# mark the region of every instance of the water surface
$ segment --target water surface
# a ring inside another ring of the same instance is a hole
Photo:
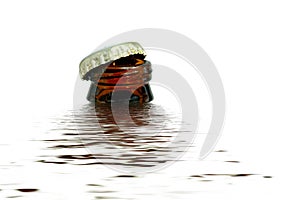
[[[187,124],[186,129],[179,129],[182,124],[181,113],[165,109],[155,104],[149,104],[141,106],[129,106],[129,113],[132,118],[128,119],[128,112],[121,107],[114,115],[110,107],[103,105],[95,107],[89,104],[76,109],[67,111],[62,115],[36,123],[32,134],[22,141],[0,144],[0,148],[4,154],[8,151],[12,156],[4,156],[0,165],[0,199],[152,199],[156,198],[161,199],[219,199],[234,192],[236,187],[242,183],[265,182],[273,176],[255,173],[240,161],[236,159],[225,149],[217,149],[206,159],[201,161],[197,159],[201,145],[196,138],[201,138],[201,133],[195,136],[191,142],[183,137],[178,140],[178,134],[190,134]],[[118,117],[113,116],[117,113]]]

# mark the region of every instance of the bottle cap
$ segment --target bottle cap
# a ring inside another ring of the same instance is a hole
[[[142,47],[139,43],[135,42],[125,42],[127,43],[123,43],[105,48],[98,51],[94,52],[83,59],[80,64],[79,68],[79,72],[81,79],[88,80],[89,78],[88,73],[93,69],[103,66],[121,58],[127,57],[131,55],[139,55],[143,57],[141,58],[145,58],[146,54],[145,50]]]

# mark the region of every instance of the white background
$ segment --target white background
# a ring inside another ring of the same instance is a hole
[[[290,200],[299,197],[297,182],[299,177],[299,145],[300,96],[299,89],[300,61],[299,57],[300,49],[300,4],[296,1],[161,1],[113,1],[0,1],[0,46],[1,82],[0,86],[1,96],[1,140],[15,140],[27,133],[21,132],[25,126],[31,126],[32,119],[38,119],[72,107],[72,98],[75,80],[78,74],[78,65],[82,58],[107,39],[122,32],[140,28],[163,28],[179,32],[189,37],[203,47],[217,66],[225,87],[227,111],[223,136],[220,142],[228,148],[230,152],[241,159],[252,168],[274,176],[274,181],[280,183],[281,187],[273,189],[269,197],[283,196]]]

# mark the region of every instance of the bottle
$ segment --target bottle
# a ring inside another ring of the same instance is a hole
[[[127,101],[145,103],[149,102],[153,100],[153,95],[149,83],[150,82],[152,70],[150,61],[145,60],[146,53],[140,44],[133,42],[128,42],[108,47],[99,51],[94,52],[82,60],[80,64],[80,75],[83,80],[90,80],[91,82],[90,88],[88,92],[87,99],[91,102],[100,103],[104,102],[108,103],[118,101],[122,102]]]

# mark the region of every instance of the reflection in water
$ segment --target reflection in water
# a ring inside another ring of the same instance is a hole
[[[29,189],[24,188],[22,189],[17,189],[18,191],[23,192],[35,192],[39,190],[37,189],[29,188],[31,189],[27,188]]]
[[[67,136],[68,138],[55,139],[55,138],[42,140],[52,145],[46,148],[53,149],[69,150],[70,153],[77,149],[85,149],[90,153],[84,154],[58,154],[55,159],[46,160],[47,156],[40,156],[45,159],[37,160],[37,162],[56,164],[89,165],[106,165],[118,171],[122,171],[126,173],[136,173],[143,170],[146,172],[154,167],[160,167],[164,165],[168,162],[173,162],[179,159],[189,146],[191,146],[191,141],[185,140],[176,140],[177,134],[193,134],[186,130],[180,129],[183,123],[181,120],[181,113],[177,113],[172,111],[163,109],[161,106],[149,103],[147,104],[136,104],[126,105],[119,104],[113,108],[107,104],[87,104],[71,112],[60,119],[57,119],[57,128],[51,131],[61,131],[63,136]],[[255,175],[256,174],[204,174],[200,175],[192,175],[189,177],[207,177],[216,176],[243,177]],[[240,163],[239,161],[233,160],[225,160],[222,162],[231,163]],[[222,149],[214,151],[217,153],[225,153],[228,151]],[[119,175],[118,177],[137,177],[133,175]]]
[[[141,171],[148,171],[150,168],[162,166],[167,162],[176,160],[190,144],[188,140],[181,140],[174,146],[174,142],[178,136],[178,133],[183,134],[187,134],[183,131],[179,132],[182,122],[179,113],[174,113],[165,110],[160,106],[153,104],[130,104],[129,108],[123,104],[119,104],[114,107],[112,107],[107,104],[100,104],[95,107],[89,105],[85,106],[78,112],[74,114],[79,136],[84,145],[98,161],[90,164],[104,164],[119,170],[134,173]]]
[[[52,129],[46,133],[39,132],[39,138],[29,143],[37,145],[36,155],[25,161],[16,161],[0,166],[7,178],[1,176],[0,185],[0,197],[8,198],[47,199],[67,199],[63,196],[68,195],[69,199],[146,199],[150,197],[162,199],[200,199],[196,196],[205,197],[204,193],[216,195],[215,188],[220,186],[220,192],[234,183],[244,179],[267,180],[273,176],[262,176],[257,173],[243,173],[238,167],[243,164],[231,157],[226,150],[221,149],[214,152],[210,155],[211,160],[200,161],[190,160],[185,160],[179,156],[192,144],[187,140],[177,139],[178,134],[190,134],[187,130],[180,129],[182,124],[181,114],[161,107],[154,104],[136,105],[129,107],[130,119],[127,111],[121,105],[116,111],[105,105],[94,106],[89,104],[70,112],[63,116],[53,120]],[[156,169],[179,159],[180,167],[172,172],[164,171],[158,171],[148,174],[133,173],[144,171],[150,171],[156,167]],[[26,174],[21,167],[29,166],[28,179],[18,179]],[[106,168],[98,168],[104,165],[122,172],[121,174]],[[195,151],[192,147],[187,151]],[[21,168],[16,171],[15,167]]]
[[[190,125],[183,125],[181,118],[181,113],[177,113],[170,110],[164,110],[161,106],[153,104],[136,104],[130,104],[129,109],[127,105],[122,104],[112,107],[107,104],[99,104],[95,107],[91,104],[86,105],[72,112],[73,115],[64,117],[63,121],[58,123],[62,130],[64,136],[76,136],[76,140],[72,139],[49,139],[43,141],[53,143],[53,146],[47,147],[54,149],[69,149],[86,148],[89,154],[79,155],[65,154],[56,157],[65,161],[51,161],[42,159],[37,162],[60,164],[72,163],[73,161],[84,160],[84,162],[75,163],[79,165],[92,165],[103,164],[111,167],[119,171],[124,171],[130,173],[144,172],[159,168],[164,166],[179,159],[181,156],[191,144],[194,132],[187,130]]]

